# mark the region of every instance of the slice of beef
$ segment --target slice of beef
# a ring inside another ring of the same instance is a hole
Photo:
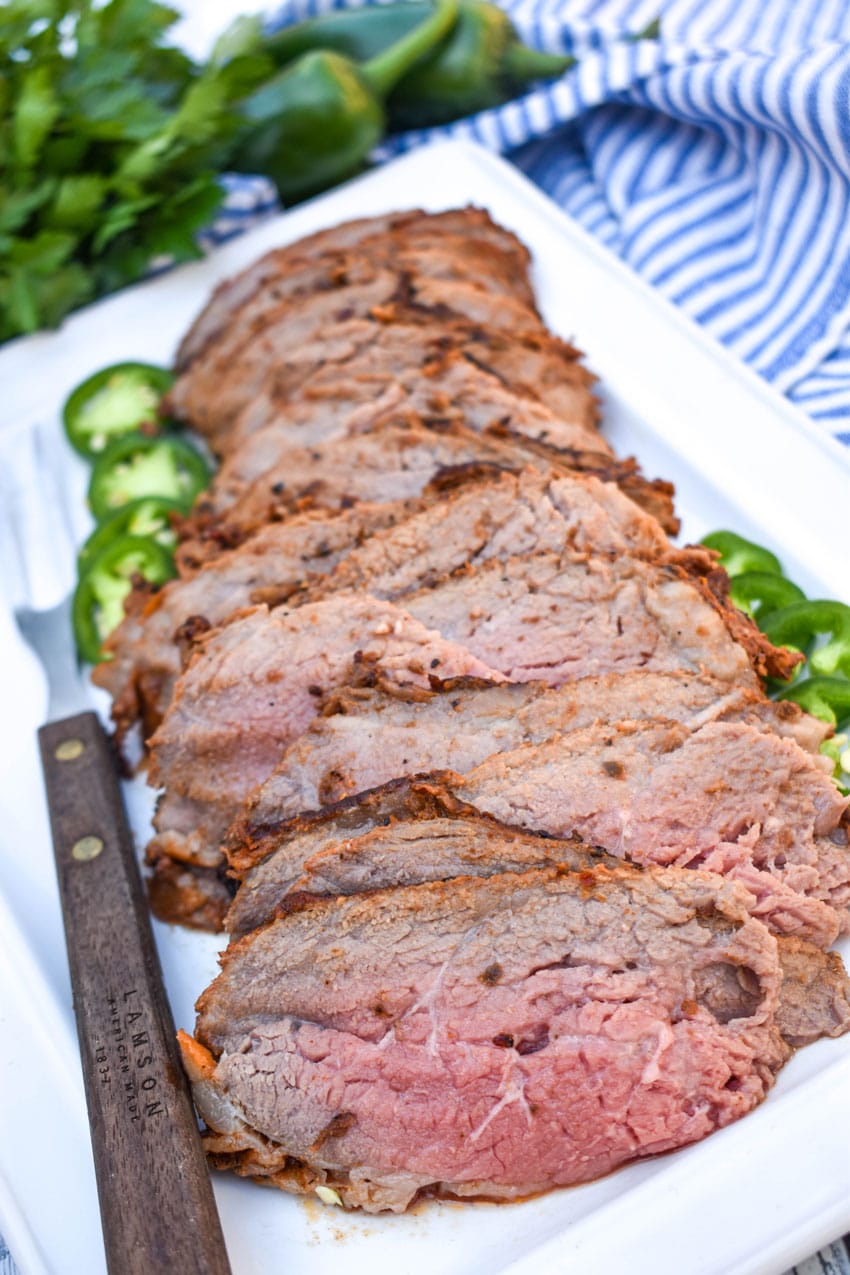
[[[512,1198],[597,1177],[622,1163],[693,1142],[751,1110],[763,1097],[789,1052],[775,1023],[783,979],[775,942],[760,923],[747,916],[740,894],[709,875],[596,868],[574,872],[559,868],[414,886],[348,899],[314,900],[231,947],[222,974],[200,999],[196,1044],[182,1040],[214,1163],[296,1190],[329,1184],[347,1206],[402,1211],[421,1193]]]
[[[822,1037],[836,1037],[845,1033],[850,1025],[850,985],[840,956],[835,952],[823,952],[813,945],[797,939],[785,938],[779,942],[779,952],[783,973],[783,988],[778,1021],[784,1039],[795,1048],[807,1045]]]
[[[264,855],[263,846],[242,846],[231,858],[231,873],[240,882],[229,881],[231,892],[236,891],[225,923],[232,937],[241,937],[299,903],[305,894],[336,896],[467,875],[485,876],[561,862],[574,870],[604,862],[613,867],[617,860],[575,839],[559,839],[510,827],[458,800],[436,777],[421,780],[401,778],[319,811],[278,824],[278,835],[269,841],[273,848]]]
[[[187,864],[155,851],[149,857],[148,889],[152,908],[161,920],[208,931],[227,929],[238,937],[273,917],[288,895],[357,893],[376,888],[469,875],[485,875],[558,861],[576,868],[608,859],[603,852],[590,849],[575,840],[560,840],[509,828],[457,800],[437,783],[399,780],[318,814],[290,821],[268,858],[255,863],[257,854],[244,849],[234,857],[247,865],[240,887],[222,864],[216,869]]]
[[[458,571],[432,587],[404,594],[404,607],[423,622],[465,646],[513,682],[544,680],[554,686],[586,676],[639,668],[660,672],[677,669],[710,674],[729,683],[753,684],[753,668],[761,676],[789,677],[800,657],[787,650],[773,648],[750,620],[728,604],[728,580],[724,572],[714,570],[711,556],[693,548],[680,553],[675,560],[657,565],[632,556],[612,559],[602,555],[587,560],[547,552],[484,563]]]
[[[539,682],[490,686],[460,682],[410,694],[391,687],[351,687],[331,695],[305,733],[285,751],[272,775],[249,797],[232,829],[233,844],[254,843],[284,820],[378,786],[397,777],[437,769],[466,773],[492,755],[596,724],[602,727],[622,721],[664,719],[696,729],[710,719],[746,720],[791,736],[810,752],[816,752],[829,727],[799,710],[787,712],[787,703],[774,703],[752,688],[733,687],[709,677],[680,673],[652,673],[644,670],[579,680],[554,690]]]
[[[521,444],[535,457],[534,464],[539,468],[553,467],[559,472],[578,472],[590,474],[602,481],[615,483],[629,498],[654,517],[669,535],[676,536],[679,532],[681,525],[674,508],[675,486],[664,479],[646,479],[634,457],[620,458],[613,456],[607,460],[598,453],[557,447],[547,440],[534,439],[524,436]],[[490,440],[499,440],[512,449],[518,445],[518,436],[505,425],[496,425],[487,430],[486,437]]]
[[[165,854],[150,856],[146,880],[148,901],[153,914],[164,922],[210,933],[217,933],[223,929],[225,918],[233,900],[234,884],[220,868],[202,868],[195,864],[187,865]]]
[[[184,560],[201,561],[217,543],[234,544],[268,520],[284,517],[306,504],[339,509],[360,500],[377,501],[413,498],[432,488],[445,491],[485,467],[514,472],[530,464],[544,473],[587,472],[603,481],[616,483],[633,501],[658,518],[665,530],[675,534],[679,526],[672,509],[672,488],[662,489],[642,478],[632,461],[617,462],[598,453],[580,453],[548,448],[500,429],[497,437],[490,430],[480,436],[461,426],[426,427],[414,418],[409,421],[390,421],[364,434],[347,436],[309,448],[291,446],[274,428],[260,431],[223,464],[210,489],[202,494],[182,529],[182,539],[191,546],[180,551]]]
[[[244,796],[270,773],[284,747],[307,727],[325,690],[346,683],[358,668],[370,667],[395,683],[428,687],[430,674],[439,669],[449,676],[476,676],[499,680],[499,673],[432,630],[428,630],[395,605],[367,596],[341,595],[297,609],[258,607],[198,640],[195,656],[177,682],[171,705],[151,742],[150,783],[166,788],[154,821],[158,832],[152,851],[214,867],[220,862],[219,842]]]
[[[798,935],[827,948],[839,932],[850,929],[850,859],[844,825],[848,802],[832,782],[822,758],[803,752],[793,741],[744,723],[716,721],[690,733],[681,726],[654,722],[595,727],[494,755],[464,776],[450,782],[454,795],[504,822],[560,836],[577,834],[615,855],[637,863],[706,868],[740,881],[756,898],[755,910],[776,932]]]
[[[258,864],[259,852],[244,847],[234,854],[234,864],[246,875],[232,917],[232,929],[238,933],[269,919],[309,859],[321,857],[323,850],[342,850],[367,834],[416,821],[428,821],[431,825],[466,816],[479,830],[497,827],[496,822],[462,803],[437,783],[399,780],[321,813],[289,822],[284,836],[279,822],[274,851],[266,862]],[[157,916],[166,921],[209,930],[221,930],[236,889],[235,875],[226,874],[223,859],[217,868],[202,868],[154,851],[148,858],[150,902]],[[521,856],[524,840],[535,845],[544,839],[500,826],[500,846],[517,846],[516,854]],[[483,863],[489,832],[480,833],[481,853],[466,854],[468,864]],[[399,861],[393,883],[400,883]],[[451,862],[449,856],[443,854],[443,863]],[[594,859],[605,856],[594,850]]]
[[[180,374],[222,332],[240,309],[257,295],[266,291],[287,274],[288,268],[298,269],[300,263],[321,257],[325,252],[340,253],[355,247],[372,235],[385,233],[393,228],[398,214],[389,214],[376,217],[353,220],[267,252],[239,273],[219,283],[181,341],[174,362],[175,370]],[[413,217],[428,216],[420,210],[410,210]]]
[[[580,474],[551,478],[531,469],[464,486],[444,500],[416,513],[392,527],[379,529],[364,544],[357,546],[330,572],[307,589],[307,596],[317,598],[342,590],[366,590],[374,595],[393,597],[414,589],[431,579],[438,580],[459,568],[546,550],[578,554],[635,554],[653,558],[663,557],[672,547],[656,521],[621,493],[617,487]]]
[[[496,224],[484,210],[469,208],[431,215],[417,210],[348,222],[269,252],[238,275],[220,284],[182,341],[176,359],[176,371],[181,372],[254,300],[267,298],[271,306],[293,291],[310,287],[312,282],[304,273],[307,267],[326,269],[328,260],[337,262],[353,250],[365,251],[383,238],[392,248],[401,244],[426,246],[460,238],[482,250],[486,245],[490,248],[486,283],[496,277],[510,283],[515,295],[533,307],[535,301],[527,282],[529,253],[517,238]]]
[[[462,428],[430,429],[415,422],[397,422],[364,435],[348,436],[310,448],[296,447],[283,441],[275,431],[262,430],[221,467],[208,490],[199,497],[190,517],[181,527],[182,545],[177,558],[188,571],[208,553],[200,543],[233,545],[267,522],[287,517],[305,505],[325,509],[343,509],[361,501],[396,501],[419,497],[443,470],[461,477],[471,468],[513,469],[534,459],[532,452],[520,452],[517,460],[502,442],[489,442]]]
[[[332,573],[327,593],[362,587],[377,597],[402,592],[432,573],[438,577],[460,565],[537,547],[659,554],[669,545],[657,524],[614,487],[591,478],[572,476],[550,481],[530,470],[517,477],[506,475],[458,489],[441,502],[420,512],[408,502],[366,505],[333,516],[312,514],[264,529],[232,552],[221,555],[192,577],[169,582],[139,613],[135,607],[105,645],[112,658],[97,669],[93,679],[111,693],[120,734],[140,715],[150,735],[170,702],[174,680],[181,668],[180,639],[186,626],[211,628],[242,607],[264,601],[273,605],[287,600],[314,575]],[[349,570],[335,569],[344,558]]]
[[[260,430],[274,428],[287,442],[306,447],[346,433],[362,432],[386,420],[415,413],[427,422],[464,424],[478,432],[492,425],[505,425],[529,437],[610,456],[610,449],[596,429],[596,406],[583,371],[576,371],[556,341],[530,343],[517,336],[502,336],[498,341],[481,339],[480,329],[461,328],[453,333],[444,323],[424,324],[350,321],[322,330],[315,340],[290,347],[287,362],[277,362],[261,340],[251,344],[251,368],[233,370],[233,380],[218,377],[183,415],[220,455],[229,455]],[[541,394],[549,384],[561,410],[557,412],[516,377],[518,367],[538,376]],[[564,372],[568,366],[575,372],[569,381]]]
[[[384,306],[381,319],[351,320],[321,330],[292,349],[287,346],[285,362],[260,345],[252,346],[251,366],[225,397],[208,395],[218,423],[213,444],[224,453],[230,453],[254,432],[273,423],[304,443],[318,441],[344,425],[350,430],[400,410],[418,412],[424,419],[497,422],[522,412],[512,399],[530,400],[522,414],[556,441],[575,442],[577,429],[583,430],[582,445],[607,450],[597,434],[598,406],[590,388],[593,380],[571,347],[545,333],[502,332],[468,324],[436,322],[396,306],[392,323]],[[563,433],[566,426],[573,427],[569,438]]]
[[[592,390],[596,377],[583,365],[581,352],[573,346],[547,332],[517,334],[483,328],[472,329],[457,341],[451,331],[447,331],[442,344],[447,355],[460,344],[464,357],[496,376],[506,385],[536,397],[563,420],[576,422],[588,427],[598,428],[600,416],[599,403]]]
[[[297,608],[259,609],[245,621],[232,623],[199,642],[198,653],[176,684],[173,701],[151,744],[154,760],[150,778],[167,789],[158,811],[156,851],[190,856],[206,867],[218,863],[220,839],[249,791],[271,774],[284,747],[307,727],[325,690],[342,685],[363,665],[398,681],[427,687],[430,679],[466,675],[519,682],[545,680],[553,687],[589,675],[628,670],[710,672],[720,681],[757,685],[747,650],[730,636],[723,618],[679,566],[660,567],[637,558],[575,560],[546,553],[487,564],[433,588],[405,596],[405,608],[366,595],[341,593]]]
[[[414,278],[398,264],[369,259],[329,264],[325,286],[294,296],[253,322],[247,317],[231,326],[190,365],[165,398],[165,410],[202,432],[215,451],[226,451],[233,445],[229,435],[242,410],[259,394],[267,380],[281,376],[292,393],[325,363],[345,365],[359,355],[363,357],[397,328],[409,332],[408,342],[424,347],[429,340],[456,329],[454,344],[462,349],[473,329],[501,331],[507,341],[509,334],[535,333],[545,340],[547,333],[535,311],[501,292],[492,292],[459,278],[437,279]],[[412,334],[419,329],[422,334],[418,342]],[[438,263],[446,258],[437,253]]]
[[[110,658],[93,670],[92,680],[112,695],[112,715],[120,742],[134,722],[141,719],[145,738],[154,732],[170,702],[175,681],[194,638],[220,624],[232,613],[258,603],[277,605],[293,596],[307,579],[332,570],[342,557],[371,533],[417,511],[416,501],[380,504],[363,503],[348,511],[307,513],[260,529],[236,550],[224,552],[193,574],[172,580],[152,596],[144,590],[129,603],[126,618],[103,645]]]

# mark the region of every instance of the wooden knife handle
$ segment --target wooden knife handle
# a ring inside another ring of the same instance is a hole
[[[156,1275],[165,1272],[229,1275],[230,1268],[187,1083],[178,1058],[174,1030],[124,808],[113,750],[95,714],[89,712],[43,727],[39,733],[76,1014],[108,1268],[113,1275]]]

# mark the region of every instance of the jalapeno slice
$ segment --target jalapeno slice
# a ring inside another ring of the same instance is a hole
[[[834,676],[816,675],[800,681],[779,693],[777,698],[796,702],[807,712],[837,728],[844,725],[850,726],[850,679]]]
[[[82,661],[95,664],[106,658],[102,651],[102,642],[120,623],[124,615],[124,603],[133,586],[133,579],[140,576],[153,584],[162,584],[176,574],[173,560],[169,552],[154,540],[133,536],[123,536],[116,540],[93,559],[79,581],[72,601],[72,621],[78,652]]]
[[[124,362],[106,367],[83,381],[72,391],[63,408],[63,422],[69,442],[81,455],[90,458],[100,455],[113,440],[131,433],[159,434],[167,423],[159,409],[160,399],[173,383],[174,377],[167,369],[151,364],[135,362]]]
[[[719,530],[703,537],[702,544],[720,553],[720,562],[730,577],[753,571],[782,575],[782,567],[777,557],[769,550],[733,532],[726,530]]]
[[[120,508],[98,525],[80,549],[78,555],[78,568],[81,575],[98,555],[114,541],[126,535],[153,539],[169,553],[173,553],[177,543],[177,535],[172,524],[173,517],[183,514],[183,508],[177,501],[159,496],[139,498]]]
[[[137,433],[115,441],[103,452],[94,465],[88,493],[90,508],[99,521],[128,504],[143,497],[158,496],[175,501],[187,513],[196,496],[209,482],[210,470],[204,458],[184,439],[173,437],[150,437]]]
[[[730,596],[733,603],[740,609],[751,615],[760,627],[771,613],[790,604],[805,600],[805,595],[801,589],[783,576],[771,572],[757,571],[746,571],[731,578],[730,587]]]

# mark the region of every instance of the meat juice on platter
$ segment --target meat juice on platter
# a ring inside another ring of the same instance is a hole
[[[850,1027],[850,986],[830,943],[850,929],[848,808],[819,749],[830,729],[792,704],[766,698],[765,678],[789,676],[799,657],[772,644],[732,603],[715,553],[670,542],[678,527],[671,485],[614,454],[602,434],[592,378],[578,351],[549,332],[535,307],[524,246],[479,209],[401,213],[351,222],[272,252],[218,288],[182,342],[164,409],[203,436],[221,462],[212,484],[179,525],[178,576],[158,590],[136,589],[93,677],[111,693],[118,737],[142,723],[150,782],[162,788],[148,858],[152,907],[163,920],[231,934],[218,979],[200,996],[195,1033],[180,1038],[213,1165],[352,1208],[401,1211],[421,1197],[512,1199],[594,1178],[630,1161],[694,1142],[752,1110],[795,1049]]]

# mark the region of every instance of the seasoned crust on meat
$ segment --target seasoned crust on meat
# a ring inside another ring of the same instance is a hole
[[[363,248],[374,238],[387,237],[393,243],[405,240],[422,245],[460,236],[491,247],[490,267],[502,262],[504,275],[520,298],[533,308],[534,298],[527,281],[529,254],[523,244],[511,233],[494,223],[485,210],[470,207],[436,214],[415,210],[352,221],[304,238],[291,245],[271,251],[238,275],[221,283],[180,344],[175,365],[181,374],[258,293],[296,276],[295,288],[309,287],[312,281],[298,272],[316,262],[320,269],[326,260],[339,260],[341,254]]]

